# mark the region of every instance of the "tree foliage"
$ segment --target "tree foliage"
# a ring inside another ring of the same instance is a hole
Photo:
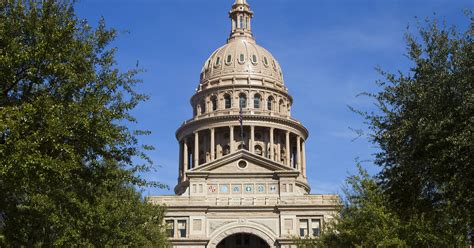
[[[472,245],[474,221],[474,145],[474,49],[472,41],[472,31],[460,32],[454,27],[448,28],[434,20],[428,20],[423,24],[418,25],[418,34],[406,33],[408,56],[413,65],[409,73],[392,73],[378,69],[384,79],[378,82],[381,90],[377,93],[366,93],[376,101],[377,110],[372,112],[355,111],[363,115],[371,131],[370,140],[380,148],[375,158],[375,163],[383,170],[375,177],[370,177],[361,168],[359,176],[348,177],[347,201],[336,220],[323,234],[320,238],[309,240],[298,240],[299,247],[468,247]]]
[[[320,247],[339,247],[343,248],[356,247],[408,247],[405,241],[400,237],[401,227],[399,218],[387,208],[387,200],[374,178],[370,177],[366,171],[358,164],[359,174],[348,177],[345,182],[347,186],[344,190],[346,200],[338,215],[334,219],[333,223],[328,223],[321,237],[310,239],[300,239],[296,240],[297,246],[301,248]]]
[[[474,225],[474,145],[474,49],[470,32],[459,33],[455,27],[447,28],[434,20],[428,20],[425,25],[420,25],[418,37],[407,33],[408,58],[414,63],[408,74],[400,72],[395,74],[379,70],[386,79],[378,83],[383,89],[378,93],[372,95],[378,105],[378,112],[363,113],[373,133],[372,141],[380,147],[380,152],[376,154],[376,164],[383,168],[378,177],[384,192],[387,196],[392,210],[396,212],[405,223],[417,218],[428,222],[434,232],[448,242],[455,243],[461,238],[457,235],[469,236]]]
[[[351,176],[346,179],[345,198],[345,202],[338,214],[334,217],[334,221],[327,224],[320,237],[314,238],[310,238],[294,239],[298,248],[339,248],[348,248],[352,247],[357,248],[394,248],[417,247],[469,247],[462,234],[458,232],[453,233],[439,232],[437,225],[433,225],[431,218],[425,215],[416,215],[412,216],[408,219],[404,216],[400,216],[397,211],[393,210],[389,198],[384,192],[377,179],[368,175],[368,173],[358,164],[359,174]],[[442,222],[447,222],[450,220],[438,220]]]
[[[165,245],[165,240],[162,230],[163,209],[144,202],[136,188],[152,184],[140,178],[136,173],[150,168],[151,162],[144,152],[152,147],[139,145],[138,136],[149,132],[130,130],[125,124],[136,121],[129,113],[137,104],[148,98],[133,89],[140,80],[136,79],[137,70],[122,72],[116,68],[115,49],[109,46],[117,35],[116,30],[107,28],[102,19],[96,29],[76,16],[72,1],[50,0],[2,0],[0,4],[0,195],[0,245],[8,247],[56,247],[106,247],[129,246],[136,247]],[[135,161],[145,161],[141,165]]]

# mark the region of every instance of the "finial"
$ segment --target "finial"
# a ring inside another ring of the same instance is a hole
[[[247,37],[253,39],[253,36],[251,30],[251,20],[253,16],[253,12],[251,11],[249,6],[246,0],[236,0],[232,7],[231,11],[229,12],[229,16],[232,21],[232,25],[231,34],[229,40],[238,37]]]

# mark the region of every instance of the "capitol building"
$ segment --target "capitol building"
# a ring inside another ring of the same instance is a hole
[[[246,0],[236,0],[229,13],[231,21],[231,32],[226,44],[214,51],[205,62],[200,75],[200,83],[190,101],[193,109],[193,118],[184,122],[175,133],[179,144],[179,176],[175,191],[176,195],[147,197],[149,202],[166,206],[166,229],[173,247],[200,248],[227,248],[294,247],[293,240],[297,237],[316,237],[332,218],[340,204],[338,195],[311,194],[307,180],[306,169],[312,162],[307,163],[305,146],[309,133],[302,123],[292,117],[293,99],[284,82],[282,68],[270,52],[257,44],[252,32],[252,18],[254,14]]]

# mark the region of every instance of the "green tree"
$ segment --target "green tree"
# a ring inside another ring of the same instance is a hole
[[[351,176],[346,179],[345,196],[345,202],[338,215],[334,217],[334,222],[328,224],[321,237],[310,239],[296,239],[297,246],[301,248],[320,247],[339,247],[343,248],[358,247],[407,247],[406,243],[400,236],[401,227],[399,218],[387,208],[386,198],[374,178],[370,177],[362,167],[358,164],[359,174]]]
[[[372,131],[371,140],[380,147],[375,163],[383,169],[377,177],[384,192],[388,197],[391,209],[397,213],[404,223],[425,223],[430,231],[448,244],[455,244],[471,237],[474,224],[474,109],[474,50],[471,33],[467,30],[461,33],[454,27],[448,28],[434,20],[429,20],[418,26],[419,33],[415,36],[409,33],[406,36],[408,51],[407,56],[413,64],[409,73],[399,72],[395,74],[380,70],[385,79],[379,82],[382,91],[371,95],[378,105],[377,111],[362,113]],[[430,244],[428,239],[413,229],[405,235],[411,240],[417,240],[424,244]]]
[[[326,248],[332,247],[348,248],[352,247],[357,248],[392,248],[415,247],[469,247],[463,238],[461,234],[451,234],[459,239],[456,240],[446,234],[440,235],[437,229],[437,226],[432,223],[430,219],[423,215],[412,216],[409,220],[404,220],[404,216],[399,216],[397,211],[393,210],[389,201],[389,197],[385,194],[382,187],[378,182],[377,178],[369,176],[367,172],[358,164],[359,174],[348,177],[344,191],[345,195],[345,202],[338,215],[334,216],[334,222],[327,224],[320,237],[310,239],[306,238],[302,239],[295,239],[295,242],[299,248],[311,248],[315,247]],[[438,220],[443,222],[448,220]]]
[[[297,240],[298,247],[471,247],[474,222],[474,172],[473,159],[474,123],[474,48],[470,31],[458,32],[455,27],[447,28],[439,25],[436,20],[427,20],[425,24],[418,24],[418,35],[406,34],[408,52],[407,57],[414,63],[408,74],[401,72],[394,74],[378,69],[385,79],[377,83],[382,88],[378,93],[366,94],[376,100],[377,111],[370,112],[356,111],[364,116],[372,132],[369,139],[381,149],[376,155],[375,163],[383,170],[375,177],[371,179],[361,168],[359,176],[348,177],[347,201],[336,218],[336,222],[325,230],[320,238],[309,240]]]
[[[164,186],[143,180],[136,173],[151,169],[151,162],[144,152],[153,148],[139,144],[138,137],[149,132],[129,130],[127,123],[136,121],[129,113],[137,104],[148,98],[133,89],[141,81],[135,78],[139,70],[121,72],[116,68],[115,49],[109,46],[117,35],[116,30],[107,28],[103,20],[94,29],[74,14],[73,1],[59,0],[1,0],[0,5],[0,241],[0,247],[130,247],[165,246],[166,240],[163,230],[163,208],[145,203],[136,188],[147,185]]]

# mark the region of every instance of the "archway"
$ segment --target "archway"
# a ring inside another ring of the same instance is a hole
[[[266,241],[259,237],[253,234],[247,233],[237,233],[232,235],[231,235],[222,240],[216,247],[217,248],[270,248],[270,246]]]
[[[273,235],[263,226],[258,225],[254,223],[247,223],[246,220],[241,220],[239,225],[235,223],[228,225],[226,225],[214,231],[214,234],[211,235],[209,243],[207,248],[217,248],[219,244],[222,245],[218,247],[243,247],[253,247],[251,246],[245,246],[245,239],[241,245],[227,246],[232,241],[227,241],[227,238],[237,234],[248,234],[251,239],[253,235],[254,236],[258,237],[258,241],[260,242],[259,238],[260,239],[264,240],[264,246],[255,246],[258,247],[274,247],[275,239],[274,235]],[[225,245],[220,243],[226,239]]]

